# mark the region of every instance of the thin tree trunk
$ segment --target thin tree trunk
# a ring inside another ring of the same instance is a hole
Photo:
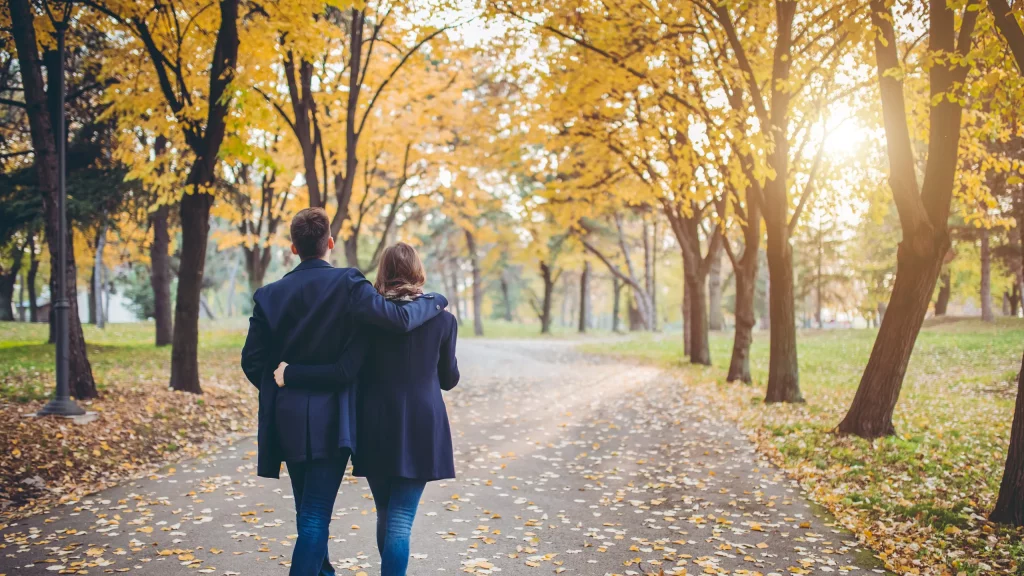
[[[0,274],[0,321],[13,321],[15,317],[13,310],[13,305],[14,287],[21,269],[23,258],[23,249],[15,246],[12,252],[12,266],[7,270],[3,270]]]
[[[578,332],[583,333],[587,332],[589,321],[589,302],[590,296],[589,292],[590,276],[591,267],[589,262],[585,260],[583,269],[580,276],[580,302],[579,311]]]
[[[459,325],[463,324],[464,314],[461,301],[457,270],[458,268],[458,262],[456,258],[449,259],[448,271],[448,275],[451,288],[450,297],[451,303],[456,312],[457,320]]]
[[[823,320],[822,316],[823,300],[823,277],[822,277],[824,249],[823,240],[823,232],[819,223],[817,239],[817,248],[816,277],[815,281],[816,287],[816,300],[815,317],[819,329],[823,329]]]
[[[748,384],[752,382],[750,367],[750,349],[753,339],[753,329],[755,325],[754,299],[758,266],[756,246],[753,251],[745,253],[734,270],[736,295],[735,302],[735,327],[733,348],[727,377],[727,381],[731,382],[740,381]],[[751,247],[746,248],[750,251]]]
[[[359,135],[357,123],[357,115],[359,108],[359,101],[364,63],[362,58],[364,45],[363,38],[365,26],[365,11],[352,7],[351,13],[348,68],[349,80],[346,111],[345,134],[345,171],[343,175],[335,175],[335,191],[338,211],[332,221],[331,229],[333,237],[337,238],[345,222],[349,217],[349,206],[352,196],[358,162],[358,143]],[[358,268],[358,254],[357,246],[351,247],[346,243],[345,253],[348,266]]]
[[[25,322],[26,318],[25,305],[25,292],[26,276],[23,271],[19,288],[18,301],[16,318],[18,321]]]
[[[951,294],[951,272],[947,269],[941,273],[940,280],[940,288],[936,298],[934,308],[936,316],[946,316],[948,305]]]
[[[103,253],[106,241],[107,225],[104,225],[97,236],[95,257],[93,275],[94,291],[95,323],[97,327],[101,329],[105,327],[104,288],[104,276]]]
[[[510,288],[507,276],[508,271],[507,268],[502,271],[500,278],[500,288],[502,293],[504,320],[509,323],[513,322],[512,305],[510,294]]]
[[[470,260],[473,286],[472,287],[474,332],[475,336],[484,336],[484,330],[482,317],[483,297],[483,293],[482,276],[480,268],[475,235],[468,230],[464,230]]]
[[[748,189],[746,195],[747,200],[746,204],[747,218],[742,227],[744,239],[744,249],[742,255],[734,259],[734,269],[736,294],[735,299],[735,320],[734,341],[727,382],[741,381],[748,384],[752,382],[750,367],[750,350],[753,340],[753,330],[756,323],[755,302],[758,274],[760,270],[761,213],[757,196]]]
[[[1016,402],[1012,421],[1009,446],[997,500],[989,519],[993,522],[1018,526],[1024,525],[1024,357],[1018,377]]]
[[[229,277],[226,310],[227,317],[234,317],[234,304],[236,287],[236,283],[239,266],[238,257],[232,259],[232,265]]]
[[[691,298],[691,292],[688,284],[685,280],[686,273],[685,270],[686,266],[684,257],[684,277],[682,303],[682,317],[683,333],[684,355],[689,357],[692,349],[692,335],[691,330],[692,322],[691,317],[692,313]]]
[[[168,226],[169,206],[162,205],[150,214],[150,221],[153,232],[153,239],[150,245],[151,272],[150,277],[154,298],[155,341],[156,347],[165,346],[172,343],[172,334],[171,277],[169,249],[170,240]]]
[[[213,199],[211,195],[195,192],[183,196],[180,203],[182,244],[174,316],[174,326],[172,344],[171,387],[175,390],[201,394],[202,390],[200,385],[198,365],[198,338],[202,283],[209,232],[209,214]]]
[[[96,268],[94,265],[91,270],[87,292],[87,323],[94,325],[97,323],[96,290],[97,285]]]
[[[620,304],[621,292],[623,284],[616,275],[612,275],[613,285],[613,297],[612,320],[612,332],[617,334],[620,330],[620,319],[621,321]]]
[[[792,250],[788,240],[788,234],[776,227],[767,226],[769,231],[767,248],[769,273],[771,280],[769,295],[769,306],[771,318],[770,331],[770,343],[769,376],[765,402],[803,402],[799,386],[797,357]]]
[[[110,290],[109,292],[110,284],[110,270],[104,265],[101,266],[102,274],[101,292],[103,297],[103,318],[104,326],[109,323],[110,303]]]
[[[981,236],[980,263],[981,267],[980,296],[982,321],[991,323],[995,321],[993,310],[991,288],[991,259],[990,232],[986,227],[980,230]]]
[[[44,88],[39,60],[32,8],[28,0],[10,0],[8,4],[14,38],[18,56],[26,113],[29,123],[38,187],[43,196],[45,232],[51,256],[50,261],[55,274],[58,267],[60,242],[66,242],[66,296],[68,303],[68,364],[69,386],[72,395],[79,399],[96,398],[97,391],[88,359],[77,304],[77,272],[74,260],[73,237],[69,226],[64,238],[59,238],[58,192],[59,194],[57,143],[66,139],[66,134],[56,134],[52,115],[64,113],[55,106],[59,96],[53,91],[47,92]],[[63,73],[63,63],[56,59],[48,66],[49,86],[58,86],[53,80]],[[51,322],[51,333],[55,322]]]
[[[699,233],[699,222],[697,217],[685,217],[681,219],[680,241],[684,263],[685,294],[688,301],[689,314],[686,320],[686,330],[689,334],[689,356],[691,364],[710,365],[711,359],[709,346],[708,319],[707,276],[710,268],[702,262]],[[717,242],[709,247],[709,251],[717,250]]]
[[[40,262],[36,253],[35,236],[35,231],[30,231],[28,240],[30,264],[27,279],[27,284],[29,312],[29,320],[34,323],[39,321],[37,297],[36,289],[37,275]]]
[[[543,284],[543,297],[539,316],[541,323],[541,334],[550,334],[551,322],[551,311],[554,286],[559,274],[553,274],[551,267],[544,262],[540,263],[541,276]]]
[[[722,296],[723,286],[721,272],[722,274],[722,259],[720,250],[716,250],[715,254],[710,255],[711,261],[709,269],[708,278],[709,310],[709,330],[716,331],[721,331],[724,327],[724,316],[722,308]]]
[[[651,268],[651,286],[648,292],[650,298],[652,330],[659,331],[659,318],[657,300],[657,294],[658,290],[657,281],[657,273],[658,241],[659,237],[658,232],[658,219],[654,218],[652,229],[653,238],[652,239],[652,248],[651,259],[652,263]]]

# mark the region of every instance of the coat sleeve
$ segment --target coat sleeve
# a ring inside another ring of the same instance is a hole
[[[438,374],[441,388],[446,391],[452,390],[458,384],[460,377],[456,355],[456,348],[458,328],[458,322],[451,321],[449,334],[443,339],[441,344],[438,365]]]
[[[367,338],[357,336],[346,347],[340,358],[334,364],[289,364],[285,369],[284,373],[285,387],[312,390],[334,390],[355,384],[358,374],[365,359],[368,348]]]
[[[368,280],[360,274],[350,292],[350,302],[353,318],[358,321],[376,326],[394,333],[408,333],[434,317],[447,307],[448,301],[440,294],[431,294],[403,305],[399,305],[386,299],[375,290]]]
[[[273,359],[270,355],[272,348],[270,329],[266,316],[256,296],[259,291],[254,296],[254,306],[246,339],[241,356],[241,366],[247,378],[258,389],[263,375]]]

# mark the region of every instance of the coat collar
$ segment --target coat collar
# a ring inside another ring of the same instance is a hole
[[[332,268],[333,266],[328,262],[319,258],[313,258],[301,262],[291,271],[286,274],[287,275],[295,272],[312,269],[321,268]]]

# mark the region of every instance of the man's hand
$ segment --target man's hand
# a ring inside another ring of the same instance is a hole
[[[279,387],[285,387],[285,370],[288,364],[282,361],[274,372],[274,377],[275,381]]]

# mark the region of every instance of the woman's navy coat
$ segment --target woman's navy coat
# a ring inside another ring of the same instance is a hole
[[[367,329],[368,349],[365,362],[359,374],[357,425],[357,446],[354,457],[355,475],[360,476],[401,477],[428,481],[455,477],[452,443],[446,408],[440,391],[455,388],[460,378],[456,358],[457,322],[450,313],[442,313],[407,334],[395,334],[374,328]],[[338,384],[346,378],[348,367],[339,362],[332,366],[301,365],[289,364],[285,371],[285,387],[324,387]]]

